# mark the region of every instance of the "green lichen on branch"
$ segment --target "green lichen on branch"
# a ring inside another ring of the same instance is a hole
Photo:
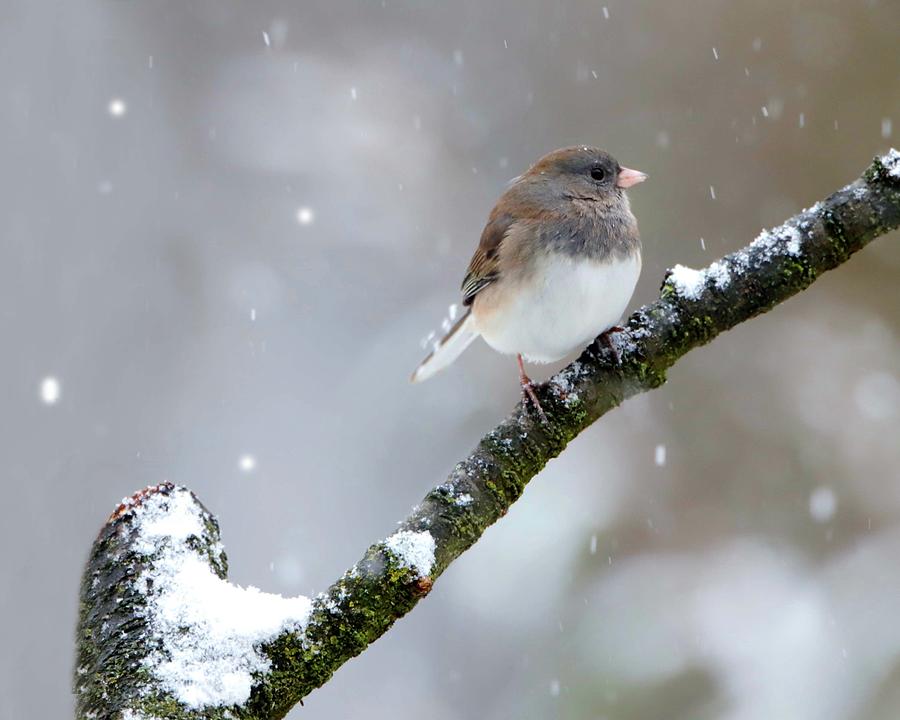
[[[392,537],[371,546],[361,560],[315,600],[304,627],[289,628],[259,646],[270,668],[256,675],[247,700],[237,705],[190,710],[162,686],[142,661],[152,649],[141,645],[146,638],[145,599],[135,587],[147,560],[130,546],[127,525],[133,508],[119,507],[96,541],[82,582],[76,681],[79,718],[281,718],[308,693],[325,683],[346,660],[360,653],[429,592],[435,579],[521,496],[527,483],[579,433],[627,398],[665,383],[667,369],[691,349],[705,344],[735,325],[765,312],[807,287],[826,271],[835,268],[875,238],[900,226],[900,153],[894,150],[873,162],[861,178],[773,230],[762,233],[754,242],[698,271],[677,266],[665,276],[658,299],[632,314],[623,333],[614,334],[615,352],[595,341],[573,362],[537,390],[549,420],[545,425],[522,405],[482,439],[473,452],[455,467],[446,482],[431,490]],[[192,549],[222,578],[226,569],[214,519],[203,509],[204,528]],[[404,541],[427,540],[430,555],[413,543],[409,554],[391,538]]]

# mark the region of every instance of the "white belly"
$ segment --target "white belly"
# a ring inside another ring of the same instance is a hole
[[[636,254],[626,259],[600,263],[586,260],[577,260],[561,254],[547,258],[544,271],[534,280],[489,289],[496,291],[495,300],[485,304],[483,313],[476,302],[475,315],[478,330],[490,346],[500,352],[510,354],[520,353],[532,362],[552,362],[585,345],[595,337],[616,324],[621,318],[633,293],[641,268],[640,254]]]

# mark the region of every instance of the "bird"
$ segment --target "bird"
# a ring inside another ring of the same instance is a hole
[[[517,357],[521,389],[546,422],[545,416],[523,362],[546,363],[559,360],[599,336],[609,344],[609,333],[622,330],[617,326],[632,296],[641,271],[641,239],[625,190],[647,179],[645,173],[621,166],[612,155],[596,147],[583,145],[558,149],[544,156],[512,181],[491,211],[462,283],[462,313],[411,375],[411,382],[422,382],[448,366],[480,335],[495,351]]]

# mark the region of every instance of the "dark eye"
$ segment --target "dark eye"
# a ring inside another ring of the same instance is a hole
[[[606,177],[606,171],[601,167],[596,167],[591,170],[591,178],[598,182],[603,181]]]

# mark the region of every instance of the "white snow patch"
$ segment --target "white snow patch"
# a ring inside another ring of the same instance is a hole
[[[727,265],[719,260],[702,270],[695,270],[679,264],[672,269],[670,275],[673,285],[680,296],[695,300],[699,298],[707,282],[711,280],[718,290],[725,290],[731,281],[731,273]]]
[[[177,487],[170,495],[158,493],[146,498],[135,510],[135,549],[140,553],[154,557],[151,567],[138,578],[136,585],[146,597],[146,605],[143,611],[151,636],[149,645],[154,648],[144,661],[144,665],[159,681],[162,688],[190,709],[245,703],[249,697],[255,674],[268,671],[271,663],[259,650],[260,645],[289,629],[302,631],[308,620],[312,601],[302,596],[288,599],[250,587],[243,590],[216,576],[206,561],[186,544],[190,536],[203,537],[206,530],[199,508],[189,492]]]
[[[430,574],[435,562],[435,550],[436,546],[433,536],[427,531],[418,531],[400,530],[389,537],[384,542],[385,546],[397,559],[401,566],[414,570],[420,578]]]
[[[466,507],[471,504],[474,500],[472,495],[468,493],[463,493],[454,498],[454,505],[461,507]]]
[[[573,364],[574,374],[563,373],[554,378],[551,382],[563,396],[564,402],[568,408],[579,402],[580,398],[576,389],[576,384],[581,368],[581,367],[577,362]]]
[[[785,230],[785,234],[787,241],[785,248],[788,253],[793,256],[797,256],[800,254],[802,238],[797,228],[792,226],[783,226]]]
[[[704,272],[700,271],[678,264],[671,269],[670,277],[675,288],[680,296],[690,299],[698,299],[703,289],[706,277]]]
[[[762,230],[752,243],[750,247],[763,250],[766,261],[782,249],[790,255],[795,257],[800,255],[802,244],[802,236],[798,228],[791,224],[786,223],[771,230]]]
[[[122,713],[121,720],[162,720],[156,716],[147,715],[141,712],[129,709],[125,709]]]
[[[705,272],[707,276],[713,280],[715,285],[719,290],[723,290],[727,287],[731,280],[730,272],[725,264],[717,261],[710,265],[708,269]]]
[[[893,178],[900,180],[900,152],[895,148],[891,148],[889,152],[881,158],[882,163],[889,175]]]

